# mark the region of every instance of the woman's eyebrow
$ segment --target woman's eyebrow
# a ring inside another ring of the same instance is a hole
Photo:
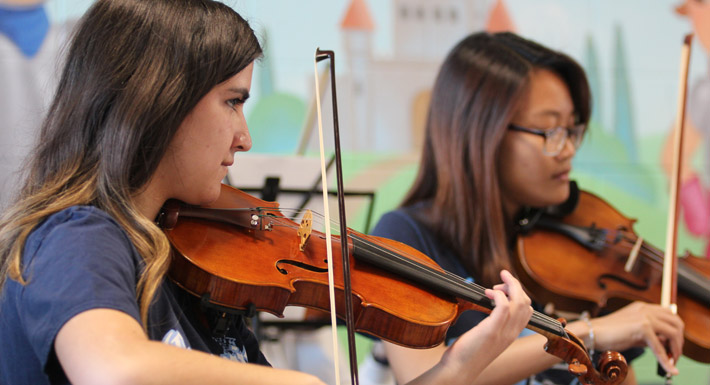
[[[226,90],[229,92],[230,92],[241,95],[244,100],[245,100],[249,98],[250,94],[249,90],[245,88],[241,88],[231,87]]]
[[[555,110],[550,109],[546,110],[539,111],[533,114],[533,116],[538,117],[549,117],[547,116],[553,117],[559,119],[563,118],[566,114],[567,113]],[[571,111],[569,115],[570,119],[575,117],[575,112]]]

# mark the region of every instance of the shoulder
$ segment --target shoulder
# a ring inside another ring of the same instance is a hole
[[[413,247],[431,258],[444,269],[465,278],[472,276],[463,266],[457,253],[450,247],[448,243],[438,237],[434,230],[427,225],[422,219],[420,213],[424,211],[425,205],[421,203],[401,208],[383,215],[373,231],[373,235],[398,241]]]
[[[106,212],[94,206],[82,205],[72,206],[57,212],[47,217],[38,228],[55,226],[61,224],[70,224],[74,222],[81,221],[99,222],[117,224],[117,222]]]
[[[138,322],[140,317],[136,294],[136,285],[142,269],[142,260],[123,230],[108,214],[93,207],[77,206],[55,213],[35,228],[26,241],[23,253],[22,268],[25,285],[11,279],[6,282],[0,302],[0,307],[5,319],[12,318],[14,323],[0,334],[0,341],[10,335],[17,336],[7,343],[16,348],[25,349],[22,354],[33,354],[40,366],[45,367],[52,358],[54,342],[58,332],[69,320],[89,310],[98,309],[112,309],[125,313]]]
[[[23,261],[29,275],[38,268],[53,268],[70,265],[74,266],[81,265],[87,268],[95,267],[98,271],[107,268],[106,261],[113,261],[113,264],[124,266],[132,271],[134,266],[140,259],[137,255],[128,236],[121,226],[110,216],[105,212],[97,208],[89,206],[74,206],[51,215],[32,232],[26,241],[23,256]]]
[[[28,239],[27,251],[41,247],[43,243],[61,238],[62,243],[81,242],[95,243],[110,240],[123,242],[128,241],[128,237],[119,224],[107,213],[97,208],[90,206],[73,206],[51,215],[32,232]]]
[[[416,248],[421,251],[426,253],[426,250],[422,250],[425,239],[433,239],[431,232],[427,227],[415,218],[417,207],[405,207],[387,213],[382,216],[373,230],[372,235],[395,240]]]

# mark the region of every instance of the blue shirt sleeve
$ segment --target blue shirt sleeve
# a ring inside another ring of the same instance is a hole
[[[371,234],[377,236],[401,242],[415,248],[425,254],[429,255],[427,252],[431,253],[422,241],[424,237],[419,225],[411,218],[399,210],[386,213],[381,218],[376,225]]]
[[[24,260],[26,285],[20,286],[17,295],[19,318],[32,348],[44,367],[53,349],[53,342],[59,330],[71,318],[87,310],[98,308],[107,308],[122,311],[140,322],[139,311],[135,290],[138,273],[138,256],[122,229],[104,213],[96,209],[87,207],[76,207],[54,215],[33,232],[26,243]]]

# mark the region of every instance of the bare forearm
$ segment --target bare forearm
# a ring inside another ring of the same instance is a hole
[[[154,341],[146,341],[145,345],[135,351],[131,359],[132,363],[126,364],[132,369],[127,371],[128,375],[124,379],[126,384],[238,384],[322,384],[315,377],[299,372],[277,369],[259,365],[236,362],[202,352],[177,348]]]
[[[259,384],[323,384],[318,379],[310,375],[251,364],[239,363],[198,351],[180,348],[147,339],[139,325],[133,318],[121,312],[108,309],[94,309],[79,314],[67,322],[60,330],[55,340],[55,351],[61,365],[70,381],[75,384],[93,384],[100,383],[110,385],[137,384]]]
[[[561,361],[560,359],[545,352],[544,347],[546,340],[542,335],[533,335],[526,337],[517,339],[480,374],[474,384],[478,385],[491,384],[498,385],[509,384],[513,384],[549,368],[556,363]]]
[[[509,272],[504,270],[500,272],[503,284],[495,285],[492,290],[486,288],[486,296],[494,301],[496,306],[489,316],[458,338],[454,344],[447,348],[441,345],[432,349],[417,350],[398,347],[390,344],[384,346],[398,382],[412,381],[416,384],[423,383],[439,383],[468,385],[473,383],[483,370],[516,339],[523,328],[528,322],[533,312],[530,302],[519,283]]]
[[[522,338],[518,339],[512,344],[480,375],[476,384],[512,384],[548,369],[555,364],[562,360],[557,357],[545,352],[544,347],[547,341],[542,335],[535,334]],[[588,323],[578,321],[567,325],[567,330],[579,338],[586,341],[589,335]]]
[[[236,362],[202,352],[178,348],[155,341],[144,341],[135,345],[135,349],[122,352],[119,358],[113,360],[113,368],[107,369],[108,373],[101,370],[82,371],[77,378],[70,377],[74,383],[96,383],[98,379],[104,384],[108,379],[111,385],[134,384],[228,384],[321,384],[316,378],[306,374],[292,371],[276,369],[259,365]]]
[[[629,366],[626,378],[625,379],[622,383],[621,385],[636,385],[638,384],[633,367]]]
[[[546,340],[543,336],[537,334],[518,339],[485,369],[474,383],[478,385],[493,384],[512,384],[548,369],[555,364],[561,362],[559,358],[545,352],[544,347]],[[576,321],[567,325],[566,329],[582,340],[587,342],[589,338],[589,325],[585,322]],[[623,385],[637,385],[634,372],[630,366]]]
[[[436,362],[432,368],[413,380],[406,385],[433,384],[468,385],[474,383],[474,381],[479,375],[501,352],[501,351],[490,346],[481,346],[477,349],[473,359],[461,360],[462,356],[471,357],[470,354],[465,355],[455,351],[461,347],[455,344],[446,350],[443,350],[443,354],[438,362]]]

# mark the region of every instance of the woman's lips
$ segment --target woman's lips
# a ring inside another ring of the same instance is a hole
[[[572,169],[568,169],[561,172],[557,173],[553,175],[553,179],[558,180],[565,181],[569,181],[569,174],[571,170]]]

